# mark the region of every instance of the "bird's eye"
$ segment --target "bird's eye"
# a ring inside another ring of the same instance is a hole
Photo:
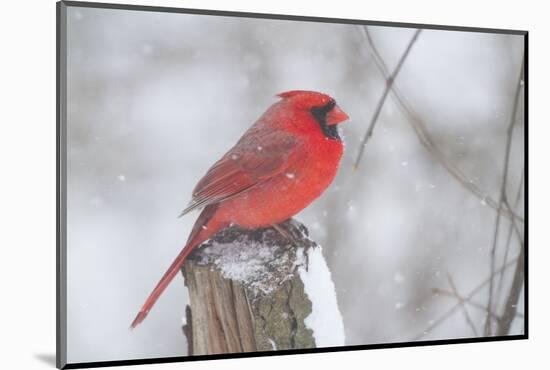
[[[316,107],[311,108],[311,112],[313,115],[317,120],[322,119],[326,119],[326,115],[336,106],[336,103],[334,99],[330,99],[329,102],[322,106]]]
[[[336,103],[334,99],[331,99],[330,101],[323,106],[321,108],[324,114],[328,114],[336,105]]]

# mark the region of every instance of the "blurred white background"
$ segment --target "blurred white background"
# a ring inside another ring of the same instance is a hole
[[[180,326],[187,298],[180,275],[175,279],[142,326],[129,332],[129,323],[154,285],[185,242],[195,215],[176,220],[196,182],[274,100],[275,93],[292,89],[318,90],[333,95],[352,120],[343,126],[347,150],[339,174],[332,186],[317,202],[296,217],[309,226],[313,238],[322,244],[334,279],[349,345],[409,341],[421,335],[423,340],[474,336],[460,310],[429,333],[422,333],[457,301],[452,298],[433,295],[433,287],[450,290],[446,276],[451,275],[463,296],[489,275],[489,259],[496,213],[482,201],[469,193],[426,151],[393,100],[388,98],[358,171],[351,170],[361,138],[385,86],[367,42],[358,26],[158,13],[69,8],[68,21],[68,360],[78,362],[186,355],[186,344]],[[498,199],[506,134],[523,47],[521,36],[426,30],[419,37],[397,80],[401,89],[449,159],[463,169],[488,196]],[[415,30],[403,28],[370,27],[371,34],[392,70]],[[509,190],[515,195],[523,167],[523,106],[513,140]],[[482,333],[485,316],[481,310],[468,308],[477,330]],[[521,334],[524,324],[517,319],[512,332]],[[504,221],[501,241],[505,239],[509,220]],[[475,297],[485,304],[486,291]],[[517,245],[512,243],[511,256],[517,255]]]

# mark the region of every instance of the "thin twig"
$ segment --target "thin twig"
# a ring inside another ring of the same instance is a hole
[[[523,239],[521,231],[516,219],[512,218],[511,221],[511,225],[520,244],[523,245]],[[508,210],[511,212],[515,212],[512,210],[514,209],[510,204],[507,194],[506,190],[505,189],[503,204],[506,208]]]
[[[382,95],[377,105],[367,130],[364,135],[361,141],[358,155],[354,164],[354,169],[357,169],[363,154],[365,146],[368,140],[372,135],[374,127],[381,112],[382,108],[394,82],[399,72],[411,50],[422,30],[421,29],[417,29],[408,44],[406,49],[400,59],[395,69],[391,75],[386,81],[386,85]]]
[[[523,167],[520,179],[519,185],[514,202],[514,209],[517,209],[523,190],[525,171]],[[511,242],[511,238],[514,224],[510,223],[506,242],[505,253],[503,259],[503,263],[506,263],[508,258]],[[497,297],[497,302],[501,301],[500,300],[502,289],[504,273],[503,275],[502,271],[499,275],[499,281],[498,281],[496,297]],[[523,248],[523,245],[519,246]]]
[[[517,312],[517,303],[524,285],[524,256],[525,247],[522,246],[519,258],[516,263],[516,267],[509,296],[504,306],[504,312],[500,321],[498,322],[497,335],[501,336],[509,334],[510,329]]]
[[[488,206],[496,210],[498,206],[497,202],[484,191],[471,181],[469,177],[456,165],[447,158],[432,138],[430,133],[423,121],[407,102],[400,90],[395,80],[391,87],[392,97],[398,104],[397,105],[408,118],[408,122],[412,127],[422,144],[432,155],[462,186]],[[367,40],[376,64],[384,78],[387,80],[389,75],[389,70],[375,44],[366,25],[361,27]],[[507,209],[502,214],[509,218],[514,218],[523,223],[524,218]]]
[[[485,305],[471,299],[467,299],[467,298],[452,292],[447,291],[439,288],[435,288],[431,290],[436,294],[437,294],[454,298],[482,311],[489,315],[492,318],[498,322],[502,318],[493,312],[488,312]],[[524,315],[522,313],[516,312],[515,316],[519,318],[524,318]]]
[[[463,300],[460,298],[458,298],[458,302],[461,308],[467,322],[471,328],[473,332],[475,337],[479,336],[476,328],[468,312]],[[447,276],[449,284],[450,285],[453,292],[456,296],[456,297],[460,297],[460,296],[452,278],[449,273]]]
[[[418,340],[444,322],[448,318],[461,306],[457,303],[450,309],[438,318],[421,333],[412,338],[411,341],[415,341]],[[468,294],[464,300],[469,300],[485,287],[495,276],[490,276],[484,280],[479,284]],[[522,256],[521,255],[511,260],[497,270],[496,269],[495,274],[499,273],[505,270],[514,264]]]
[[[524,67],[524,60],[522,59],[520,72],[518,76],[513,103],[513,107],[510,118],[507,130],[507,136],[503,163],[504,167],[502,177],[499,201],[496,218],[492,244],[490,255],[490,275],[493,275],[495,267],[496,250],[498,241],[501,219],[501,215],[502,207],[506,199],[506,189],[508,178],[509,163],[512,141],[514,125],[516,121],[516,116],[519,103],[519,98],[521,90]],[[493,299],[493,279],[490,280],[487,308],[490,313],[492,311]],[[490,319],[488,316],[485,322],[485,336],[491,335],[491,324]],[[505,203],[509,206],[508,202]]]

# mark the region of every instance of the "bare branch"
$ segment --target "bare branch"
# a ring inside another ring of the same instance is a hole
[[[375,125],[391,88],[399,72],[411,50],[422,30],[421,29],[417,29],[408,44],[406,49],[400,59],[394,71],[386,80],[386,85],[382,95],[377,105],[368,128],[363,137],[360,144],[359,152],[354,165],[354,169],[357,169],[363,154],[365,146],[368,140],[372,135]]]
[[[494,229],[492,246],[490,254],[490,266],[491,276],[493,276],[495,266],[496,250],[497,246],[501,220],[501,215],[502,207],[506,200],[509,209],[509,205],[506,199],[506,188],[508,180],[509,162],[512,142],[514,123],[515,125],[522,83],[524,67],[524,60],[522,59],[521,67],[516,86],[513,104],[513,107],[508,126],[506,143],[503,163],[504,167],[501,184],[499,201]],[[490,280],[487,308],[489,313],[492,311],[493,299],[493,279]],[[488,316],[485,323],[485,335],[491,335],[491,328],[490,319]]]
[[[458,302],[462,310],[464,315],[467,322],[471,328],[475,336],[477,337],[479,336],[476,328],[464,304],[464,300],[460,298],[458,298]],[[456,297],[460,297],[460,296],[450,274],[447,275],[447,276],[449,284],[450,285],[452,290]]]
[[[442,315],[430,325],[421,333],[412,338],[411,341],[415,341],[421,339],[425,335],[437,327],[441,324],[447,319],[461,306],[458,302],[450,309]],[[489,276],[474,288],[463,300],[468,301],[480,291],[487,285],[488,285],[490,280],[494,279],[494,276]],[[521,255],[511,260],[494,272],[497,274],[505,270],[511,266],[519,260],[522,256]]]
[[[473,300],[457,294],[453,292],[450,292],[439,288],[435,288],[431,290],[436,294],[437,294],[457,299],[473,307],[483,311],[496,321],[502,320],[500,316],[493,312],[488,312],[485,305]],[[524,314],[516,312],[515,317],[524,318]]]
[[[512,218],[511,221],[511,225],[520,245],[523,245],[523,240],[522,233],[516,219]],[[506,190],[505,189],[503,204],[503,205],[507,207],[505,208],[511,212],[514,212],[512,207],[509,202]]]
[[[517,209],[523,190],[525,171],[523,167],[522,172],[520,179],[519,185],[514,202],[514,209]],[[512,232],[515,224],[510,223],[506,242],[505,253],[503,259],[503,264],[506,263],[508,258],[510,249]],[[504,274],[501,272],[499,275],[499,281],[497,287],[497,294],[496,296],[498,301],[501,294]],[[520,241],[522,248],[523,246],[523,240]]]
[[[509,330],[517,312],[517,303],[524,285],[524,254],[525,248],[522,246],[519,258],[517,261],[509,296],[504,306],[504,312],[498,326],[497,335],[501,336],[509,334]]]
[[[402,111],[408,118],[408,122],[412,127],[422,144],[443,167],[467,190],[487,205],[496,210],[498,206],[496,201],[474,183],[470,179],[462,170],[445,156],[433,139],[423,120],[418,115],[407,102],[400,90],[395,80],[391,87],[392,97]],[[367,26],[361,26],[374,57],[375,62],[384,78],[388,79],[389,71],[371,36]],[[515,219],[523,223],[524,218],[507,209],[501,213],[506,217]]]

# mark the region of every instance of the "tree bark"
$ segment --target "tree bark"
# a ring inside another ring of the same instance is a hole
[[[312,311],[312,303],[304,290],[304,283],[300,276],[300,269],[306,269],[310,248],[318,246],[308,236],[306,227],[292,219],[279,226],[279,231],[272,228],[249,230],[233,227],[225,229],[195,251],[186,261],[182,269],[188,290],[190,305],[187,310],[185,331],[189,345],[189,355],[196,355],[307,348],[314,348],[316,344],[313,331],[307,327],[305,320]]]

